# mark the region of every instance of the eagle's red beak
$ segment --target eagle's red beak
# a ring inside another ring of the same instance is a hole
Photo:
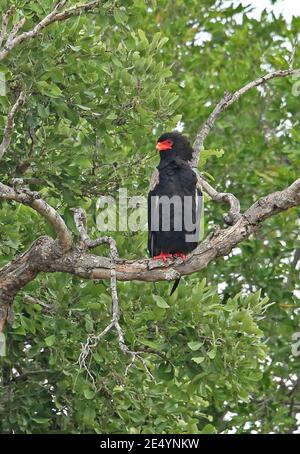
[[[173,143],[173,142],[169,140],[164,140],[166,141],[159,142],[157,143],[156,148],[156,149],[160,151],[164,151],[172,149]]]

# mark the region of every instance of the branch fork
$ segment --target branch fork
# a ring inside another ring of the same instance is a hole
[[[85,370],[92,382],[95,390],[97,390],[95,379],[87,364],[87,359],[103,337],[105,337],[113,328],[116,332],[119,345],[120,348],[123,353],[131,356],[131,361],[127,366],[125,372],[125,376],[127,376],[129,369],[134,363],[136,359],[140,359],[147,373],[151,379],[155,381],[155,379],[151,373],[144,359],[141,355],[142,351],[132,351],[126,344],[123,330],[119,322],[120,316],[120,311],[118,294],[117,289],[117,282],[116,265],[115,261],[119,259],[119,256],[115,240],[111,237],[105,236],[92,241],[87,232],[87,223],[85,211],[81,207],[72,209],[76,226],[79,233],[80,239],[85,248],[92,248],[105,243],[109,244],[111,261],[110,262],[110,284],[112,300],[112,321],[100,334],[96,335],[94,334],[89,336],[85,344],[82,345],[82,349],[78,361],[80,368]]]

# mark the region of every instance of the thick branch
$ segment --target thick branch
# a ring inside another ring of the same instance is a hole
[[[0,269],[0,332],[2,331],[6,320],[10,318],[10,309],[16,295],[25,285],[34,280],[40,270],[44,265],[44,261],[50,256],[58,256],[57,245],[54,240],[48,237],[41,237],[35,241],[28,250]]]
[[[193,158],[191,163],[192,167],[197,168],[199,159],[199,155],[202,148],[205,140],[213,127],[216,121],[224,110],[225,110],[240,98],[244,94],[253,88],[257,87],[264,84],[270,80],[275,78],[279,78],[288,76],[293,75],[300,75],[300,69],[293,69],[291,68],[286,70],[280,70],[268,73],[263,76],[256,79],[250,82],[240,89],[233,93],[225,92],[224,96],[219,102],[214,109],[206,121],[202,126],[198,132],[193,146],[195,151],[194,150]]]
[[[72,238],[71,234],[62,218],[54,208],[53,208],[44,201],[37,192],[32,192],[24,189],[18,190],[12,188],[1,183],[0,184],[0,200],[12,200],[29,206],[43,216],[54,229],[57,235],[58,241],[63,251],[69,250],[72,244]]]
[[[9,147],[14,126],[14,119],[16,114],[23,104],[24,104],[25,100],[25,93],[21,92],[17,100],[8,114],[7,118],[7,122],[5,127],[2,141],[0,145],[0,160],[1,160],[7,149]]]
[[[62,0],[56,4],[55,8],[32,29],[30,31],[24,32],[16,36],[16,34],[24,24],[24,20],[22,20],[16,24],[14,28],[8,36],[5,44],[3,48],[0,52],[0,61],[4,59],[15,47],[24,41],[28,39],[33,38],[42,30],[51,24],[58,21],[63,21],[71,17],[79,15],[84,12],[89,12],[93,10],[98,6],[99,6],[102,0],[96,0],[80,5],[71,8],[61,12],[59,10],[66,4],[67,0]]]
[[[183,264],[181,260],[163,265],[162,263],[152,260],[127,261],[122,259],[116,260],[116,276],[118,280],[126,281],[137,280],[146,281],[173,280],[182,275],[188,275],[207,267],[209,263],[219,257],[228,255],[231,250],[254,233],[264,220],[280,212],[296,206],[300,206],[300,178],[289,187],[282,191],[275,192],[260,199],[249,208],[233,226],[220,230],[202,242]],[[110,273],[111,261],[105,257],[101,257],[79,251],[71,250],[60,259],[48,264],[48,271],[58,271],[71,273],[83,278],[96,279],[110,279]]]
[[[218,231],[201,243],[192,254],[188,256],[187,261],[183,263],[180,259],[166,264],[149,259],[133,261],[103,257],[90,254],[77,245],[64,252],[61,244],[48,237],[42,237],[35,242],[28,251],[8,264],[0,270],[0,332],[7,317],[8,308],[18,291],[37,276],[38,272],[63,272],[72,274],[82,278],[97,280],[102,279],[111,279],[115,280],[128,281],[137,280],[150,282],[162,280],[173,280],[182,275],[188,275],[201,270],[216,258],[228,255],[231,250],[254,233],[264,220],[278,213],[300,205],[300,178],[285,190],[272,193],[254,203],[240,218],[233,226]],[[0,183],[0,199],[15,200],[21,203],[33,204],[31,196],[24,192],[19,193]],[[60,216],[41,199],[33,200],[45,205],[39,212],[46,210],[54,211],[55,216]],[[111,323],[100,336],[103,336],[115,326],[114,317]],[[58,218],[58,223],[64,231],[64,226]],[[67,232],[67,244],[71,241]]]

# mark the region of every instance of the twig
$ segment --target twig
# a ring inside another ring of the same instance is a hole
[[[293,273],[296,268],[298,263],[300,260],[300,247],[299,247],[295,249],[293,258],[291,264],[291,266],[289,274],[286,285],[286,287],[289,287],[291,285]]]
[[[230,193],[222,193],[215,190],[206,180],[197,169],[193,169],[197,174],[198,178],[200,181],[200,185],[203,191],[204,191],[210,196],[212,200],[218,203],[226,203],[230,205],[230,211],[222,216],[227,225],[231,225],[235,224],[241,217],[240,210],[240,203],[238,199],[234,195]]]
[[[191,164],[192,168],[197,168],[199,160],[199,155],[203,146],[204,142],[214,125],[216,121],[223,111],[224,111],[235,102],[244,94],[253,88],[257,87],[263,84],[272,79],[277,78],[285,77],[291,75],[300,75],[300,69],[290,69],[284,70],[280,70],[268,73],[263,76],[256,79],[250,82],[243,87],[233,93],[225,92],[223,97],[216,106],[213,111],[205,122],[199,130],[196,137],[193,147],[194,147],[194,152]]]
[[[77,16],[83,13],[84,12],[90,12],[93,10],[102,3],[102,0],[95,0],[85,4],[77,6],[75,6],[63,12],[59,13],[57,13],[55,17],[55,21],[62,21],[67,19],[71,17]]]
[[[57,211],[49,205],[43,200],[38,192],[30,191],[24,188],[20,189],[16,189],[0,183],[0,200],[13,200],[23,204],[28,205],[44,217],[52,226],[56,232],[58,241],[62,248],[62,252],[68,251],[72,245],[72,236],[64,221]],[[14,179],[14,185],[23,185],[23,180],[21,179]]]
[[[115,240],[112,237],[104,236],[92,241],[87,233],[87,225],[86,214],[84,210],[79,207],[70,209],[73,213],[75,224],[84,247],[91,249],[103,244],[109,244],[112,256],[114,260],[118,260],[119,256]]]
[[[0,46],[1,46],[4,39],[6,39],[7,33],[7,27],[9,20],[12,15],[14,11],[14,8],[11,8],[7,10],[7,11],[3,16],[1,25],[0,34]]]
[[[15,23],[12,29],[9,34],[8,39],[7,37],[7,42],[9,42],[14,39],[16,35],[19,31],[24,25],[26,21],[26,18],[24,17],[23,16],[20,20]]]
[[[15,47],[21,43],[26,40],[34,37],[42,30],[54,22],[63,21],[71,17],[77,16],[84,12],[89,12],[93,10],[101,4],[102,0],[96,0],[80,5],[72,7],[67,10],[61,12],[59,11],[67,2],[67,0],[63,0],[58,2],[52,11],[46,16],[32,29],[30,31],[24,32],[16,36],[16,34],[24,24],[22,19],[15,25],[13,29],[8,36],[5,44],[3,48],[0,52],[0,61],[2,61]]]
[[[37,304],[44,308],[47,312],[52,312],[54,307],[38,299],[33,297],[30,295],[26,294],[23,299],[23,303],[28,304]]]
[[[295,56],[296,51],[298,44],[298,37],[296,36],[294,40],[294,41],[292,49],[288,63],[288,65],[289,69],[293,69]]]
[[[85,212],[82,208],[73,208],[74,220],[81,240],[86,248],[92,248],[104,243],[110,244],[110,254],[111,258],[110,265],[110,284],[112,300],[112,321],[99,335],[90,335],[85,344],[82,345],[82,349],[78,361],[80,368],[84,369],[91,380],[95,390],[97,390],[94,377],[87,363],[87,359],[91,354],[94,348],[96,348],[100,340],[104,337],[114,328],[116,332],[120,349],[123,353],[131,356],[131,362],[126,366],[125,373],[126,377],[129,371],[129,370],[137,358],[141,361],[147,373],[154,382],[156,380],[150,371],[144,359],[141,355],[142,351],[134,351],[130,350],[125,341],[124,334],[119,322],[120,316],[120,312],[117,288],[116,261],[119,257],[115,241],[112,237],[103,237],[93,241],[89,237],[87,233],[87,224]]]

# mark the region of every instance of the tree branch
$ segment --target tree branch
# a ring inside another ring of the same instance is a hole
[[[111,252],[111,256],[113,257],[113,260],[118,260],[119,256],[115,240],[111,237],[105,236],[98,238],[95,240],[91,240],[87,233],[87,226],[86,213],[82,208],[78,207],[70,209],[74,215],[74,219],[76,227],[79,233],[80,239],[83,244],[84,248],[88,248],[91,249],[103,244],[109,244]]]
[[[193,143],[194,151],[193,157],[190,165],[194,168],[198,168],[199,156],[205,140],[212,129],[216,121],[219,117],[223,111],[224,111],[235,102],[244,94],[253,88],[257,87],[264,84],[270,80],[276,78],[286,77],[292,75],[300,75],[300,69],[294,69],[290,68],[286,70],[280,70],[271,72],[250,82],[243,87],[233,93],[225,92],[223,97],[216,106],[213,111],[205,122],[199,130],[196,137],[194,144]]]
[[[54,216],[53,224],[58,230],[63,239],[66,232],[66,243],[69,248],[64,248],[64,241],[58,242],[48,237],[42,237],[35,241],[29,250],[9,263],[0,270],[0,332],[3,327],[4,321],[7,317],[8,309],[18,291],[35,278],[39,272],[65,272],[82,278],[95,280],[104,279],[110,279],[112,294],[115,290],[114,285],[115,280],[128,281],[136,280],[150,282],[162,280],[172,281],[182,275],[188,275],[207,267],[209,263],[218,258],[228,255],[231,250],[257,230],[265,219],[293,207],[300,206],[300,177],[287,188],[281,191],[275,192],[261,198],[248,209],[233,226],[215,232],[203,241],[188,257],[184,264],[180,259],[166,264],[149,259],[130,261],[116,257],[111,253],[111,259],[101,256],[93,255],[82,249],[81,245],[74,244],[70,247],[71,239],[63,221],[53,208],[49,207],[43,200],[33,198],[36,193],[18,192],[0,183],[0,200],[15,200],[21,203],[28,204],[42,214],[48,213],[50,220]],[[109,330],[116,326],[115,322],[116,318],[113,314],[113,320],[100,337],[104,336]],[[115,302],[115,314],[117,314],[117,303]],[[123,340],[118,332],[119,341]]]
[[[14,11],[14,8],[9,8],[6,13],[3,15],[2,20],[0,31],[0,46],[1,46],[4,39],[6,39],[7,35],[7,27],[9,20],[12,15]]]
[[[299,43],[298,42],[298,38],[296,35],[294,41],[292,48],[292,49],[289,60],[288,61],[289,69],[293,69],[294,65],[295,55],[297,47]]]
[[[110,237],[105,237],[92,241],[87,234],[87,229],[86,214],[82,208],[74,208],[73,210],[75,223],[82,241],[86,247],[91,248],[104,243],[108,243],[110,247],[110,273],[112,304],[112,322],[98,335],[93,334],[89,336],[86,342],[82,347],[78,362],[80,367],[84,369],[91,380],[95,390],[97,390],[95,379],[90,369],[87,364],[87,359],[95,348],[97,347],[101,339],[104,337],[114,328],[117,333],[118,342],[121,350],[124,354],[131,356],[131,362],[127,366],[125,372],[125,376],[127,375],[130,368],[137,358],[140,359],[146,371],[152,380],[156,381],[148,368],[144,359],[141,355],[142,351],[132,351],[126,344],[123,330],[119,322],[120,318],[120,310],[117,289],[116,261],[119,257],[115,241]]]
[[[18,45],[24,41],[28,39],[33,38],[42,30],[54,22],[67,20],[68,18],[80,15],[83,12],[90,12],[94,9],[101,4],[102,0],[96,0],[80,5],[73,7],[61,12],[59,11],[67,2],[67,0],[63,0],[58,2],[52,11],[46,16],[32,29],[30,31],[24,32],[16,36],[17,33],[24,24],[26,22],[22,19],[14,26],[12,31],[8,35],[6,34],[2,35],[7,37],[6,42],[2,50],[0,50],[0,62]]]
[[[61,247],[63,252],[69,250],[72,244],[72,238],[71,234],[62,218],[57,211],[45,202],[37,192],[33,192],[25,189],[17,190],[1,183],[0,184],[0,200],[13,200],[22,204],[30,206],[32,208],[44,217],[52,226],[56,232],[58,241]]]
[[[0,160],[1,160],[7,149],[9,147],[14,126],[14,119],[16,114],[20,108],[21,108],[25,101],[25,93],[21,92],[17,100],[8,114],[7,118],[7,122],[5,127],[2,141],[0,145]]]
[[[116,276],[118,280],[125,281],[137,280],[150,282],[162,280],[172,281],[181,275],[189,275],[206,267],[212,261],[219,257],[228,255],[234,247],[246,239],[259,228],[262,222],[269,217],[293,207],[300,206],[300,178],[290,186],[282,191],[275,192],[261,198],[250,207],[233,226],[218,231],[204,240],[188,257],[184,264],[180,259],[166,264],[150,259],[128,261],[120,258],[116,259]],[[106,257],[94,255],[84,251],[75,246],[60,257],[53,259],[46,258],[46,264],[42,265],[40,271],[57,272],[63,272],[70,273],[83,278],[99,280],[100,279],[111,279],[111,260]]]
[[[54,312],[54,307],[36,298],[35,298],[28,294],[26,294],[23,299],[23,303],[31,305],[32,304],[41,306],[44,310],[45,312],[52,313]]]
[[[299,261],[300,261],[300,247],[299,247],[295,249],[293,257],[291,264],[291,268],[289,273],[286,285],[287,287],[291,286],[293,273],[297,266]]]
[[[124,281],[139,280],[144,281],[173,280],[182,275],[188,275],[203,269],[212,261],[219,257],[228,255],[234,247],[254,233],[264,220],[278,213],[300,205],[300,178],[289,187],[281,191],[275,192],[260,199],[247,210],[233,226],[220,230],[210,237],[203,241],[187,259],[183,264],[180,259],[166,265],[153,260],[147,260],[127,261],[119,258],[116,262],[116,269],[117,279]],[[67,272],[84,278],[95,279],[110,279],[110,260],[106,258],[84,253],[79,254],[71,250],[58,262],[49,265],[49,270]]]
[[[234,195],[230,193],[221,193],[215,190],[206,180],[196,168],[192,169],[196,172],[198,180],[200,183],[201,189],[209,195],[212,200],[218,203],[225,203],[229,204],[230,208],[229,212],[223,215],[224,220],[228,225],[232,225],[238,221],[241,217],[240,210],[240,203],[238,199]]]
[[[102,3],[102,0],[95,0],[85,4],[77,6],[75,6],[63,12],[59,13],[57,13],[55,17],[55,21],[63,21],[71,17],[77,16],[85,12],[85,13],[93,11],[94,9]]]
[[[57,243],[49,237],[44,236],[39,238],[31,245],[29,249],[6,265],[0,269],[0,332],[2,331],[6,320],[10,318],[11,306],[16,295],[23,287],[34,279],[40,271],[45,265],[45,260],[51,256],[53,258],[59,256],[59,251],[57,248]]]

